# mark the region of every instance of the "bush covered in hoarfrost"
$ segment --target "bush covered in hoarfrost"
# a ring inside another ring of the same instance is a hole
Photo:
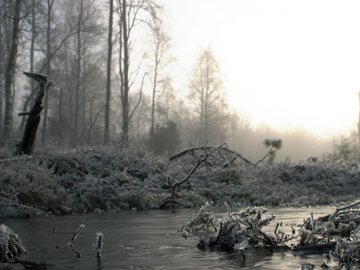
[[[329,269],[328,264],[336,265],[338,269],[359,269],[360,257],[360,200],[352,204],[336,208],[335,212],[314,219],[313,214],[301,223],[295,226],[278,222],[273,230],[262,231],[262,228],[268,225],[275,220],[275,215],[266,215],[267,209],[263,207],[249,207],[243,208],[237,211],[232,211],[226,201],[227,214],[223,214],[221,219],[215,217],[220,213],[214,213],[211,209],[211,205],[207,202],[179,230],[185,239],[190,238],[194,238],[199,241],[197,247],[202,250],[219,251],[239,251],[243,259],[245,259],[246,251],[250,249],[270,249],[272,252],[283,251],[305,252],[309,254],[314,253],[322,253],[324,255],[324,260],[320,267],[323,269]],[[301,269],[314,269],[316,266],[308,263],[302,263]]]
[[[96,211],[110,211],[158,208],[171,194],[170,184],[181,179],[193,168],[195,157],[188,156],[170,161],[156,157],[144,152],[120,152],[112,147],[93,147],[61,152],[53,152],[46,154],[38,154],[32,157],[16,158],[6,155],[0,161],[0,216],[16,216],[21,217],[42,214],[61,214],[82,213]],[[175,195],[175,203],[169,207],[198,207],[207,201],[211,201],[216,205],[223,205],[223,200],[234,206],[301,206],[337,203],[341,201],[351,201],[357,199],[360,192],[360,170],[358,164],[340,160],[336,162],[330,161],[297,163],[260,164],[255,167],[238,160],[225,167],[226,157],[213,154],[204,164],[200,165],[187,181],[178,186]]]

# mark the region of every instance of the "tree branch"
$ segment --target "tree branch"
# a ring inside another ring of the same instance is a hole
[[[134,113],[140,104],[142,96],[143,88],[144,81],[145,77],[147,74],[146,72],[143,76],[140,90],[139,98],[137,103],[130,114],[128,120],[126,121],[130,121]]]
[[[206,146],[204,147],[193,147],[185,149],[174,155],[169,158],[169,162],[170,161],[174,160],[182,156],[187,154],[191,154],[193,152],[198,150],[202,150],[207,149],[205,150],[210,150],[214,148],[214,146]],[[245,158],[239,153],[226,147],[223,147],[226,145],[224,144],[217,148],[218,150],[220,149],[225,151],[234,155],[245,162],[247,164],[249,164],[255,167],[256,167],[256,164]]]
[[[176,188],[181,185],[189,179],[202,163],[204,163],[210,155],[211,155],[217,150],[220,148],[222,148],[224,144],[221,145],[212,147],[206,147],[211,150],[208,152],[207,152],[205,147],[203,154],[203,155],[199,157],[196,163],[189,173],[182,179],[179,181],[178,181],[171,185],[170,184],[169,177],[168,179],[168,183],[170,186],[172,190],[171,198],[174,199],[175,197]]]

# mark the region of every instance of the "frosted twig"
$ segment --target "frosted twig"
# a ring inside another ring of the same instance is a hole
[[[102,232],[97,232],[96,236],[97,236],[96,240],[96,244],[97,256],[98,258],[101,257],[101,253],[103,245],[103,241],[104,237]]]
[[[80,252],[79,252],[71,242],[68,242],[67,245],[69,248],[70,249],[77,255],[77,258],[80,258],[81,256]]]
[[[80,224],[74,235],[72,236],[71,240],[75,240],[79,234],[85,227],[85,225],[84,224]]]

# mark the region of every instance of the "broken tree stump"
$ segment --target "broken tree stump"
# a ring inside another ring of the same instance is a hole
[[[28,115],[24,131],[22,140],[17,144],[17,148],[16,152],[19,156],[24,154],[28,155],[32,154],[35,142],[37,130],[40,122],[40,116],[41,112],[44,108],[42,104],[43,99],[49,87],[54,85],[52,81],[49,81],[46,75],[38,73],[22,72],[27,76],[35,80],[40,84],[40,88],[37,94],[34,105],[29,113],[22,113],[22,115]]]

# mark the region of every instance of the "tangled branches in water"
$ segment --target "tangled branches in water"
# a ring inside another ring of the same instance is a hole
[[[181,232],[185,238],[193,237],[199,239],[198,248],[202,250],[218,251],[241,250],[244,257],[245,250],[249,248],[267,248],[274,251],[281,250],[303,251],[310,252],[319,252],[328,253],[328,258],[338,263],[340,267],[344,267],[349,270],[353,265],[360,265],[360,202],[338,208],[334,213],[314,219],[313,214],[301,224],[299,224],[297,229],[291,226],[291,233],[284,233],[279,229],[283,224],[277,223],[274,232],[262,232],[263,227],[267,225],[276,218],[272,215],[266,215],[267,209],[260,207],[250,207],[242,209],[236,212],[232,212],[229,206],[225,203],[227,210],[227,214],[222,218],[217,220],[214,213],[208,210],[210,206],[208,202],[200,208],[199,212],[192,217],[187,224],[181,227]],[[327,267],[326,262],[322,265],[323,269]]]
[[[262,227],[266,225],[276,217],[274,216],[262,216],[268,211],[264,208],[260,207],[249,207],[232,213],[230,207],[226,204],[228,211],[227,216],[220,219],[218,227],[216,225],[216,219],[214,213],[206,210],[209,206],[208,202],[200,208],[199,212],[190,219],[189,223],[183,226],[181,230],[185,238],[192,237],[200,239],[198,246],[199,249],[222,250],[241,249],[250,246],[272,247],[274,241],[261,231]]]
[[[17,234],[14,233],[10,228],[5,225],[1,224],[0,227],[0,262],[7,262],[11,261],[15,258],[26,252],[26,250],[24,246],[20,240]]]

